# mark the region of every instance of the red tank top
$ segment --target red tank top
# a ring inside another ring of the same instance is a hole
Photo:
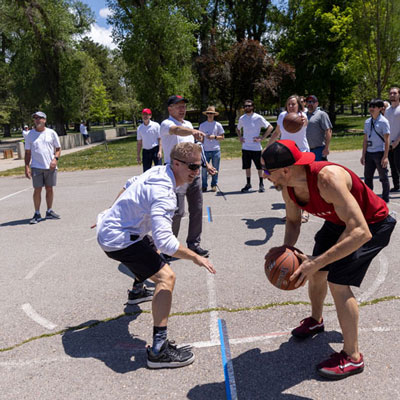
[[[337,215],[332,204],[328,203],[320,196],[317,184],[318,175],[321,169],[330,165],[336,165],[342,167],[350,174],[352,181],[352,185],[351,192],[359,205],[368,224],[376,223],[386,218],[389,212],[386,203],[371,190],[366,185],[356,174],[344,166],[336,164],[330,162],[320,161],[305,166],[307,174],[307,181],[310,198],[308,203],[304,205],[299,204],[295,196],[293,187],[288,187],[288,192],[291,199],[302,209],[314,215],[336,224],[344,226],[344,222]]]

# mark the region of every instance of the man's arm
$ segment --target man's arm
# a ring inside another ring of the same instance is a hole
[[[295,280],[300,275],[295,287],[297,287],[304,283],[309,276],[325,266],[345,257],[358,249],[364,244],[370,240],[372,236],[364,216],[357,202],[350,191],[352,182],[349,173],[339,166],[327,166],[318,174],[318,189],[322,198],[327,202],[332,204],[338,216],[345,223],[345,229],[339,238],[336,244],[320,255],[316,257],[301,256],[303,261],[298,270],[292,275],[291,280]]]
[[[368,142],[367,138],[367,134],[365,132],[364,135],[362,151],[362,155],[360,161],[361,164],[364,165],[365,165],[365,158],[367,147],[367,142]]]
[[[330,143],[332,135],[332,129],[329,128],[325,130],[325,147],[322,152],[323,156],[326,157],[328,156],[330,151],[329,150]]]
[[[200,141],[204,137],[204,133],[198,130],[192,128],[176,125],[172,125],[169,130],[169,134],[173,135],[182,136],[188,136],[192,135],[196,138],[195,139]]]
[[[271,136],[270,140],[268,142],[266,147],[270,147],[269,146],[280,138],[281,134],[280,128],[278,124],[277,124],[275,129]]]
[[[50,169],[53,170],[56,168],[58,161],[59,158],[61,153],[61,147],[56,147],[55,150],[54,157],[51,162],[50,165]]]
[[[31,171],[29,165],[30,165],[31,157],[31,150],[25,150],[25,155],[24,159],[25,163],[25,174],[26,178],[31,179]]]
[[[381,166],[384,168],[386,168],[388,164],[388,156],[390,145],[390,134],[384,134],[384,141],[385,145],[384,154],[381,161]]]
[[[242,127],[238,125],[236,131],[238,138],[241,143],[244,143],[245,139],[243,137],[243,129]]]
[[[301,223],[301,210],[291,199],[289,195],[286,186],[282,191],[282,196],[285,202],[286,214],[286,220],[284,240],[284,245],[295,246],[298,239],[300,233]]]
[[[159,150],[157,154],[157,158],[160,159],[162,158],[162,144],[160,136],[157,140],[158,140],[158,142]]]
[[[141,155],[142,145],[143,141],[141,140],[137,140],[137,163],[140,164],[141,164]]]

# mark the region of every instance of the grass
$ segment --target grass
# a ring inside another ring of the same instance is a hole
[[[103,144],[88,149],[62,156],[59,162],[59,171],[72,171],[79,170],[124,167],[137,165],[136,160],[136,137],[130,136],[125,139],[121,139],[107,144],[107,147]],[[331,147],[331,151],[360,150],[361,153],[363,136],[356,135],[341,136],[333,137]],[[221,144],[221,158],[226,159],[241,158],[241,144],[236,137],[227,137]],[[24,167],[16,168],[0,172],[0,176],[24,175]]]

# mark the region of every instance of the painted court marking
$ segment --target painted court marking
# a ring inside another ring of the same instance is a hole
[[[216,308],[217,306],[215,283],[214,275],[208,273],[207,279],[207,283],[209,303],[209,308]],[[218,342],[218,311],[210,311],[210,322],[209,320],[210,327],[210,338],[211,342]]]
[[[225,386],[226,390],[227,400],[237,400],[237,393],[234,372],[229,343],[229,338],[226,323],[222,318],[218,320],[220,336],[221,344],[221,351],[225,380]]]
[[[24,303],[21,307],[23,311],[27,314],[27,316],[40,325],[49,330],[51,330],[55,329],[57,325],[51,322],[43,317],[37,313],[29,303]]]
[[[27,188],[14,193],[8,195],[4,197],[0,198],[0,202],[1,201],[14,196],[20,193],[27,191],[28,190],[32,188],[30,187]]]
[[[45,264],[51,260],[56,257],[57,253],[55,253],[53,254],[38,264],[26,275],[24,279],[31,279]]]

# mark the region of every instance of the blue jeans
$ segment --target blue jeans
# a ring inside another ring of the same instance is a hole
[[[220,150],[215,150],[213,151],[205,151],[205,155],[207,162],[212,162],[212,166],[219,171],[221,153]],[[202,170],[202,188],[206,189],[207,187],[207,169],[203,167]],[[218,173],[212,176],[211,185],[212,187],[217,185],[218,181]]]
[[[323,156],[323,154],[322,153],[325,147],[326,146],[320,146],[312,149],[310,149],[310,153],[311,152],[315,154],[315,161],[327,161],[327,158]]]

